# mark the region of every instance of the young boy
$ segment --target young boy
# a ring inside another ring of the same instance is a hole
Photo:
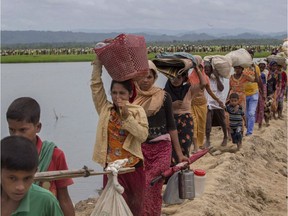
[[[226,107],[226,109],[229,114],[229,121],[230,131],[232,139],[232,142],[236,144],[238,150],[240,149],[242,144],[243,128],[243,122],[245,122],[244,113],[241,105],[239,105],[239,95],[236,93],[231,93],[229,99],[229,103]]]
[[[9,136],[1,140],[1,215],[4,216],[18,215],[33,216],[64,216],[56,198],[49,191],[31,183],[34,181],[34,176],[37,170],[38,162],[38,154],[35,146],[28,138],[17,136]]]
[[[63,170],[67,170],[68,168],[65,157],[63,151],[56,147],[54,143],[45,141],[42,143],[41,139],[36,135],[41,131],[40,114],[40,107],[36,100],[32,98],[28,97],[22,97],[13,101],[6,112],[6,116],[8,124],[9,130],[10,135],[17,135],[25,137],[32,141],[36,145],[39,156],[39,162],[38,169],[39,172],[48,171]],[[47,182],[38,182],[39,186],[43,187],[51,191],[57,198],[59,202],[61,208],[65,216],[75,216],[75,211],[73,205],[68,192],[67,186],[73,184],[72,178],[68,179],[65,179]]]

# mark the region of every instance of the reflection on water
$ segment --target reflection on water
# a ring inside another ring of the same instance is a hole
[[[69,169],[80,169],[85,165],[96,171],[102,171],[101,167],[92,161],[92,154],[96,131],[98,116],[93,105],[90,89],[90,77],[92,68],[89,62],[82,62],[80,63],[43,63],[21,64],[1,64],[1,138],[8,135],[7,123],[5,118],[5,114],[8,107],[13,100],[19,97],[28,96],[37,100],[41,107],[41,115],[42,129],[39,134],[42,140],[49,140],[55,142],[65,153]],[[92,176],[85,178],[74,178],[74,184],[69,187],[69,193],[74,203],[92,196],[97,196],[97,191],[102,185],[102,176]],[[103,72],[103,79],[108,94],[111,80],[107,73]],[[157,82],[162,87],[166,79],[165,79],[161,74]]]

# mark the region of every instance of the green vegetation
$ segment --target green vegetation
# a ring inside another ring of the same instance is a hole
[[[85,62],[94,60],[95,54],[87,54],[85,55],[17,55],[5,56],[1,56],[1,63],[30,63],[49,62]]]
[[[35,63],[54,62],[89,62],[93,60],[95,58],[95,54],[82,54],[80,55],[17,55],[5,56],[1,56],[1,63]],[[203,56],[202,57],[210,55],[224,55],[227,53],[213,52],[200,52],[198,53],[194,53],[201,56]],[[268,56],[271,54],[268,52],[262,52],[260,53],[255,53],[255,58],[263,58]],[[154,58],[156,53],[151,53],[147,55],[149,59],[153,59]]]

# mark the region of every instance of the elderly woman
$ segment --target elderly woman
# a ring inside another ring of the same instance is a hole
[[[180,162],[188,159],[182,153],[179,142],[175,122],[173,116],[171,96],[160,88],[155,86],[154,84],[158,76],[156,67],[152,61],[149,61],[149,74],[136,82],[137,95],[133,104],[141,105],[144,109],[148,118],[149,128],[149,134],[147,139],[142,145],[142,150],[144,157],[144,161],[146,177],[146,185],[144,198],[143,215],[149,215],[158,216],[161,214],[162,198],[161,193],[164,180],[158,182],[152,188],[150,185],[151,180],[159,175],[170,167],[172,148],[173,146]]]

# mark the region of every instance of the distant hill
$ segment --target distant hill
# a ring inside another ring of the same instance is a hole
[[[103,33],[80,32],[64,31],[36,31],[32,30],[30,31],[1,31],[1,43],[2,47],[6,47],[10,45],[21,44],[49,44],[82,43],[87,43],[94,44],[107,38],[113,38],[119,34],[119,32]],[[176,35],[160,34],[150,34],[143,32],[136,32],[132,34],[144,35],[146,42],[166,42],[185,41],[189,42],[198,41],[222,40],[233,39],[233,40],[240,39],[267,39],[282,40],[287,37],[286,33],[263,34],[255,33],[243,33],[236,35],[229,35],[225,34],[221,36],[217,36],[209,34],[203,33],[197,33],[189,32]]]

